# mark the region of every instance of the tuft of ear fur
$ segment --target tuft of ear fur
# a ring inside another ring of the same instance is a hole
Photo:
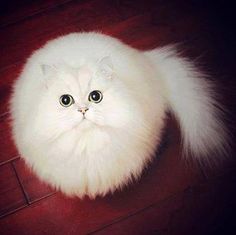
[[[209,158],[213,155],[224,156],[228,153],[229,147],[229,143],[228,132],[223,121],[224,114],[216,98],[216,94],[213,83],[205,78],[207,77],[197,69],[194,64],[185,58],[180,57],[177,53],[174,47],[165,47],[145,52],[145,54],[151,61],[159,77],[157,79],[162,79],[164,90],[164,94],[167,104],[167,109],[173,112],[179,122],[182,136],[183,149],[185,156],[190,155],[198,159],[203,163],[210,163],[214,162],[216,158]]]
[[[110,78],[112,77],[113,71],[113,64],[111,59],[110,56],[107,56],[103,58],[99,61],[99,70],[105,77]]]

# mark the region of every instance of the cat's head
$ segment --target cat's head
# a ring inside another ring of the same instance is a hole
[[[37,109],[37,129],[43,130],[56,136],[60,135],[75,128],[79,130],[89,129],[98,127],[121,128],[125,126],[134,120],[134,114],[131,96],[125,86],[116,76],[111,60],[108,56],[95,63],[91,64],[84,64],[77,68],[73,68],[65,65],[41,65],[42,75],[42,88],[39,103]]]

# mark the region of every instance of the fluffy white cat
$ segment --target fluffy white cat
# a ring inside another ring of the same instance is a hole
[[[167,111],[172,111],[180,123],[183,139],[183,150],[198,159],[208,159],[212,153],[223,154],[227,145],[227,136],[212,86],[194,66],[191,62],[178,56],[173,47],[166,47],[143,52],[135,49],[114,38],[97,33],[74,33],[49,41],[45,46],[34,52],[27,62],[21,74],[15,83],[11,100],[11,113],[14,139],[20,154],[40,178],[68,195],[82,197],[86,195],[94,199],[98,194],[102,196],[123,186],[134,178],[138,178],[146,164],[151,161],[156,149],[160,144]]]

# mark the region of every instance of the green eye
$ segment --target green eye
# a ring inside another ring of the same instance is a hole
[[[60,99],[60,104],[65,107],[67,107],[71,106],[74,102],[74,100],[72,96],[68,94],[65,94],[61,96]]]
[[[88,100],[95,103],[98,103],[102,101],[103,97],[102,93],[98,90],[96,90],[92,91],[89,95]]]

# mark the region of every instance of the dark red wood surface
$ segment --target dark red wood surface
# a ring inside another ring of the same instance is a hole
[[[33,1],[25,0],[16,2],[12,0],[7,2],[1,2],[0,32],[0,162],[0,234],[118,234],[236,234],[235,222],[236,196],[235,189],[236,185],[235,176],[235,115],[236,96],[235,69],[235,29],[233,9],[230,3],[225,4],[221,1],[188,1],[176,0],[164,1],[160,0],[144,1],[119,0],[115,1],[103,0],[39,0]],[[179,43],[179,47],[183,50],[183,54],[193,59],[217,81],[219,91],[222,95],[221,99],[229,111],[227,123],[232,134],[232,153],[228,161],[212,168],[200,167],[197,163],[187,162],[181,158],[180,137],[178,126],[171,116],[167,122],[167,133],[162,150],[145,171],[140,180],[121,191],[105,197],[92,200],[88,199],[68,198],[41,182],[25,165],[23,161],[19,156],[11,138],[8,104],[12,85],[22,68],[24,62],[31,53],[50,39],[60,35],[76,31],[88,31],[97,30],[117,37],[134,47],[141,49],[148,49],[172,43]]]

